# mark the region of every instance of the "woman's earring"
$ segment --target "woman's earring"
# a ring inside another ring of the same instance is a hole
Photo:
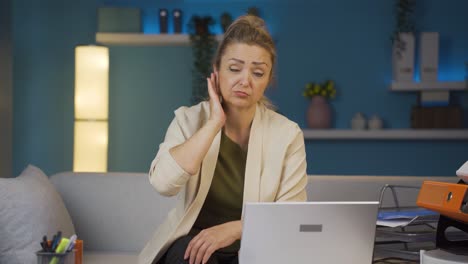
[[[219,102],[222,103],[223,102],[223,98],[220,94],[219,98]]]

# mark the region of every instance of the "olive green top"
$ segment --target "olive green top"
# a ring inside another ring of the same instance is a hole
[[[221,137],[220,148],[217,162],[210,188],[203,206],[193,227],[189,234],[194,235],[198,234],[202,230],[217,225],[232,221],[240,220],[242,212],[244,183],[245,169],[246,165],[247,151],[243,150],[238,144],[233,141],[222,132]],[[240,242],[239,240],[230,246],[217,250],[228,253],[236,253],[240,248]]]

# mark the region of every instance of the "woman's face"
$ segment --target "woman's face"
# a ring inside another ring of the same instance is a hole
[[[263,96],[265,90],[269,83],[272,64],[269,52],[260,46],[237,43],[228,45],[221,59],[219,71],[219,84],[224,103],[227,107],[246,108],[252,108]]]

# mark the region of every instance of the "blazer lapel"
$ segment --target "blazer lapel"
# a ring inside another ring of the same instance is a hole
[[[263,131],[264,127],[262,121],[262,115],[261,108],[257,105],[255,114],[253,122],[251,127],[248,146],[248,150],[244,183],[244,193],[243,197],[244,203],[249,202],[256,202],[260,201],[260,179],[262,164]]]

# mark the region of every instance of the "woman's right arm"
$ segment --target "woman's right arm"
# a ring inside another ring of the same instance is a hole
[[[212,143],[216,135],[219,131],[221,129],[220,125],[212,121],[208,121],[205,125],[186,141],[183,143],[170,149],[170,153],[174,159],[187,173],[191,175],[195,175],[198,171],[202,162]]]
[[[152,163],[149,174],[150,182],[159,193],[166,196],[171,196],[176,195],[191,176],[197,174],[202,161],[206,154],[214,138],[219,130],[216,124],[208,122],[194,134],[185,141],[180,125],[179,127],[177,116],[172,122],[167,132],[165,140],[160,146],[158,153]]]
[[[178,122],[176,117],[169,127],[165,140],[151,166],[149,177],[151,184],[155,187],[157,191],[163,195],[170,196],[177,194],[181,188],[187,181],[191,175],[196,175],[204,158],[210,147],[216,135],[224,125],[225,117],[219,98],[214,91],[213,87],[216,82],[216,78],[213,73],[208,80],[208,89],[210,96],[210,118],[198,131],[186,140],[183,136],[182,130]]]

